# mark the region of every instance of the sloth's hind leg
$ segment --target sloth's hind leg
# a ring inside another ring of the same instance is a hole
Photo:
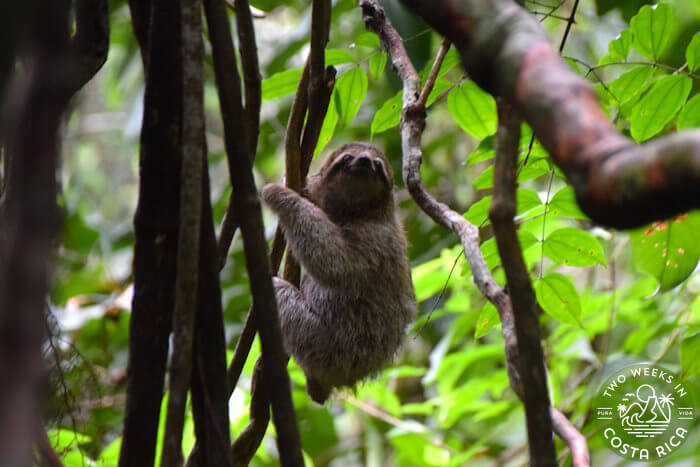
[[[287,353],[293,356],[304,371],[307,379],[307,391],[313,400],[321,404],[327,399],[332,388],[319,382],[313,374],[320,370],[319,365],[321,356],[318,351],[324,348],[324,340],[326,336],[323,325],[300,290],[290,283],[282,279],[277,277],[273,278],[284,346]]]

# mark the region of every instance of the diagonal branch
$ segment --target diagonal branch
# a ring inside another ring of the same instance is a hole
[[[598,98],[592,86],[572,71],[549,43],[546,33],[530,14],[510,0],[437,0],[428,2],[423,0],[403,0],[406,5],[454,43],[460,52],[465,69],[479,86],[511,103],[532,127],[536,136],[571,182],[581,209],[597,223],[616,228],[633,228],[655,220],[661,220],[700,206],[700,130],[684,131],[639,145],[620,134],[601,109]]]
[[[245,133],[251,160],[253,162],[256,156],[260,122],[261,94],[261,79],[259,67],[255,35],[250,8],[248,0],[237,0],[234,5],[239,41],[239,52],[241,59],[244,86],[245,104],[244,109],[245,117],[244,121]],[[222,223],[220,235],[218,241],[218,249],[221,269],[225,264],[229,249],[236,231],[239,225],[233,209],[233,194],[232,194]]]

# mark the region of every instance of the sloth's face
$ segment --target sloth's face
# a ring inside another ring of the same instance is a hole
[[[393,173],[387,157],[378,149],[370,144],[354,142],[343,145],[329,156],[319,171],[309,178],[306,190],[306,196],[329,215],[331,219],[339,222],[355,219],[385,217],[394,212],[393,183]]]
[[[337,190],[335,198],[337,203],[341,201],[348,206],[355,206],[359,209],[367,209],[386,203],[393,184],[393,175],[387,159],[382,153],[372,146],[352,143],[342,147],[334,153],[331,159],[325,176],[328,188],[331,193]]]

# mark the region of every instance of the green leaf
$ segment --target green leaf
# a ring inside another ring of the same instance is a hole
[[[537,281],[535,288],[538,302],[544,311],[553,318],[564,323],[580,326],[580,321],[581,309],[580,298],[571,279],[563,275],[556,273],[551,273]]]
[[[53,429],[47,433],[48,440],[56,451],[59,452],[65,451],[79,445],[91,443],[91,439],[89,436],[67,429]]]
[[[426,107],[428,107],[441,95],[450,88],[453,84],[452,82],[446,79],[442,78],[438,78],[435,82],[433,88],[427,98],[426,103]]]
[[[375,79],[379,79],[382,75],[384,71],[387,59],[387,55],[386,52],[381,52],[371,56],[369,62],[369,69],[371,76]]]
[[[64,247],[70,250],[84,254],[89,253],[99,236],[99,232],[89,227],[85,222],[82,216],[76,213],[67,217],[64,222],[64,228],[62,238],[62,243]]]
[[[376,34],[372,32],[365,31],[355,38],[355,45],[369,48],[376,49],[380,47],[380,42]]]
[[[489,195],[472,204],[472,205],[464,216],[471,224],[478,226],[490,224],[489,217],[489,208],[493,197]],[[531,190],[518,188],[516,194],[517,205],[516,210],[516,215],[520,215],[542,204],[537,194]]]
[[[630,28],[634,35],[633,44],[636,50],[641,54],[650,59],[656,61],[669,41],[674,24],[674,18],[671,8],[665,4],[659,4],[652,7],[645,5],[639,10],[638,14],[633,17],[630,22]]]
[[[441,291],[450,272],[443,268],[444,262],[442,258],[439,257],[412,268],[412,279],[417,299],[419,302],[424,300]]]
[[[545,160],[534,161],[530,160],[530,161],[520,172],[517,178],[517,182],[522,182],[528,180],[537,178],[549,172],[549,168]]]
[[[269,100],[295,93],[302,73],[302,68],[298,69],[288,70],[273,74],[273,75],[268,78],[263,80],[261,86],[262,100]]]
[[[623,30],[618,37],[609,43],[608,46],[609,55],[613,60],[622,61],[626,60],[633,42],[633,33],[629,30]]]
[[[492,238],[481,244],[481,250],[485,260],[489,268],[492,269],[500,263],[500,258],[495,240],[495,238]],[[524,252],[538,242],[537,238],[530,232],[525,230],[518,230],[517,234],[522,252]]]
[[[492,200],[492,196],[487,196],[472,204],[467,212],[464,216],[468,221],[474,225],[479,226],[486,221],[488,221],[489,210],[490,204]]]
[[[580,209],[576,200],[573,188],[569,186],[566,186],[559,190],[552,198],[549,203],[549,210],[551,213],[559,216],[577,219],[589,219]]]
[[[639,66],[623,74],[615,80],[608,84],[608,88],[614,97],[618,100],[619,104],[624,104],[640,93],[644,84],[650,79],[654,72],[653,68],[646,66]]]
[[[362,68],[357,67],[349,70],[341,75],[336,84],[336,104],[340,119],[344,126],[348,126],[354,118],[362,104],[366,95],[368,84],[368,79],[366,73]]]
[[[698,242],[698,232],[700,232],[700,211],[693,211],[667,221],[653,223],[649,226],[635,231],[630,234],[634,264],[637,268],[650,274],[656,278],[659,283],[660,291],[666,291],[678,285],[686,279],[695,268],[700,258],[700,242]]]
[[[680,112],[677,125],[678,129],[700,127],[700,94],[697,94],[684,105]]]
[[[490,302],[486,302],[486,303],[480,312],[475,328],[475,340],[487,335],[493,327],[501,322],[496,307]]]
[[[463,130],[477,139],[481,140],[495,133],[497,125],[496,104],[492,96],[482,90],[472,81],[466,81],[461,85],[453,89],[448,96],[448,109],[455,120]]]
[[[689,77],[681,75],[671,75],[660,79],[654,83],[649,91],[634,107],[630,118],[631,126],[631,135],[638,142],[645,141],[659,132],[669,123],[685,101],[692,87],[692,81]]]
[[[491,165],[486,168],[473,182],[473,186],[474,190],[491,188],[493,185],[494,167]]]
[[[326,66],[335,66],[348,63],[356,63],[355,57],[349,52],[343,49],[325,49],[325,62]]]
[[[563,228],[554,231],[545,239],[544,246],[544,254],[550,259],[556,263],[571,266],[577,266],[582,267],[591,266],[598,263],[605,265],[604,253],[602,247],[597,239],[584,230],[573,228]]]
[[[328,109],[321,129],[319,134],[319,138],[313,155],[316,156],[320,153],[330,140],[333,137],[338,120],[338,115],[335,104],[335,100],[332,95],[330,100]]]
[[[534,191],[527,189],[522,188],[518,188],[516,194],[516,215],[520,215],[533,209],[541,205],[542,203],[538,195]]]
[[[400,92],[385,102],[382,106],[376,113],[371,124],[371,134],[373,135],[382,132],[399,125],[400,121],[402,105],[402,92]]]
[[[483,139],[480,143],[470,154],[468,158],[468,163],[472,164],[483,161],[493,158],[495,154],[493,144],[494,139],[492,135],[488,137]]]
[[[681,343],[680,356],[682,370],[685,377],[693,376],[700,373],[700,331],[684,338]]]
[[[690,70],[692,72],[699,68],[700,68],[700,32],[695,33],[688,46],[685,54],[687,63]]]
[[[449,71],[456,65],[459,64],[460,60],[459,53],[455,47],[450,47],[444,58],[437,76],[442,76]]]

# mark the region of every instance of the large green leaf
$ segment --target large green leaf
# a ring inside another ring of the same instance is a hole
[[[525,213],[541,205],[542,203],[538,195],[533,191],[528,189],[522,188],[518,188],[516,194],[516,215],[520,215]]]
[[[700,94],[697,94],[684,105],[678,117],[678,129],[700,127]]]
[[[617,38],[612,41],[608,44],[608,49],[610,57],[614,60],[625,61],[629,53],[633,40],[633,35],[630,30],[623,30]]]
[[[539,160],[541,161],[531,162],[527,164],[520,172],[516,181],[521,182],[540,177],[549,171],[545,161]],[[493,187],[493,178],[494,170],[493,166],[488,166],[473,182],[473,189],[485,189]]]
[[[426,107],[430,107],[435,100],[452,86],[453,84],[452,82],[444,78],[438,78],[435,82],[433,88],[427,98],[426,103]]]
[[[563,228],[554,231],[545,239],[544,246],[544,253],[548,258],[557,263],[569,266],[577,266],[582,267],[591,266],[599,263],[604,265],[605,261],[602,247],[597,239],[584,230],[573,228]]]
[[[333,137],[338,120],[338,115],[335,104],[335,99],[332,97],[329,103],[328,109],[320,132],[316,148],[313,154],[316,156],[320,153],[330,140]]]
[[[273,75],[268,78],[263,80],[261,86],[262,100],[268,100],[273,99],[294,93],[296,91],[301,75],[302,69],[292,69],[273,74]]]
[[[370,130],[372,135],[385,131],[396,126],[400,123],[401,110],[402,106],[402,92],[400,92],[386,101],[376,113],[372,121]]]
[[[580,321],[581,309],[580,298],[571,279],[561,274],[555,273],[551,273],[536,282],[535,288],[538,302],[544,311],[553,318],[562,322],[580,326]]]
[[[684,376],[688,377],[700,373],[700,331],[684,338],[681,343],[680,358]]]
[[[468,163],[471,164],[491,159],[495,156],[493,144],[494,140],[493,136],[488,137],[483,139],[480,143],[470,154],[468,158]]]
[[[566,186],[555,193],[549,203],[549,212],[555,215],[577,219],[589,219],[580,209],[576,200],[573,188],[569,186]]]
[[[689,71],[694,71],[700,67],[700,32],[695,33],[688,46],[686,50],[686,60],[688,64]]]
[[[84,254],[88,254],[99,237],[99,232],[93,229],[87,225],[83,217],[80,214],[76,213],[65,218],[62,239],[62,243],[64,247],[70,250]]]
[[[478,226],[489,224],[489,212],[490,204],[493,197],[489,195],[483,198],[472,205],[464,216],[470,223]],[[516,215],[520,215],[529,211],[541,205],[542,204],[537,194],[531,190],[522,188],[518,188],[516,194],[517,205],[516,208]]]
[[[478,339],[489,333],[494,326],[500,323],[500,318],[497,309],[492,303],[487,301],[479,314],[475,328],[474,340]]]
[[[492,238],[481,244],[481,250],[488,267],[492,269],[496,266],[501,263],[500,257],[497,248],[495,238]],[[538,242],[537,238],[530,232],[520,229],[517,233],[521,250],[523,253]]]
[[[630,23],[630,27],[634,35],[633,44],[636,50],[643,55],[648,58],[656,61],[669,41],[674,24],[674,18],[671,8],[667,5],[662,3],[654,6],[655,7],[644,6],[639,10],[638,14],[631,19]]]
[[[336,84],[336,106],[342,123],[347,126],[351,123],[361,106],[365,98],[368,85],[368,80],[365,71],[361,68],[357,67],[349,70],[341,75]]]
[[[356,61],[355,57],[349,52],[343,49],[325,49],[325,62],[326,66],[335,66],[348,63],[355,63]]]
[[[654,71],[653,68],[646,66],[639,66],[623,74],[615,80],[608,84],[608,88],[614,97],[622,104],[627,102],[637,95],[641,91],[642,87],[651,77]]]
[[[689,77],[681,75],[671,75],[656,81],[648,92],[634,107],[630,118],[631,126],[631,135],[638,142],[645,141],[659,132],[669,123],[688,97],[692,86],[692,81]]]
[[[369,69],[371,76],[375,79],[379,79],[383,73],[386,64],[387,58],[386,52],[381,52],[371,56],[369,62]]]
[[[366,31],[360,34],[355,38],[354,45],[374,49],[378,49],[381,45],[379,40],[376,34],[372,32]]]
[[[495,133],[497,125],[496,104],[492,96],[482,90],[472,81],[465,81],[463,84],[453,89],[448,96],[448,109],[455,120],[465,132],[480,140]]]
[[[685,280],[695,268],[700,258],[700,243],[697,238],[700,231],[700,211],[693,211],[667,221],[656,222],[645,228],[639,229],[630,234],[634,261],[637,268],[650,274],[656,278],[659,283],[660,291],[666,291],[676,286]]]
[[[489,211],[491,201],[493,197],[489,195],[472,204],[467,212],[464,216],[468,221],[474,225],[479,226],[488,221]]]

